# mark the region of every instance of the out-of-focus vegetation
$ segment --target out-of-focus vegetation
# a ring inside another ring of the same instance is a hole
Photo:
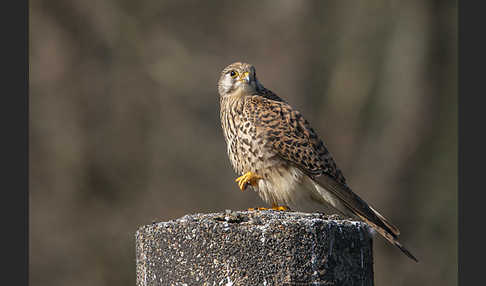
[[[219,119],[219,105],[216,85],[221,69],[235,61],[245,61],[255,65],[260,80],[304,114],[325,141],[352,188],[398,226],[402,232],[401,240],[422,262],[415,264],[381,238],[374,240],[376,285],[456,285],[457,273],[457,1],[133,1],[121,0],[87,1],[33,0],[30,6],[30,285],[135,285],[135,258],[134,235],[138,226],[156,221],[173,219],[188,213],[207,212],[263,206],[256,193],[239,191],[227,156]]]

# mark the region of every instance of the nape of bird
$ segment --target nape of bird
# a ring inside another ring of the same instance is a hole
[[[240,189],[253,188],[263,200],[275,209],[282,210],[319,211],[332,212],[363,221],[414,261],[419,262],[398,240],[399,229],[351,190],[346,183],[345,179],[323,142],[300,112],[294,109],[281,98],[258,82],[254,66],[246,63],[237,62],[228,66],[222,71],[218,84],[220,99],[220,117],[229,158],[234,169],[240,176],[236,180]]]

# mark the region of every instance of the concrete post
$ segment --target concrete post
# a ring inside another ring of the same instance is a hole
[[[220,213],[187,215],[179,219],[139,227],[136,236],[137,286],[156,285],[329,285],[373,285],[372,239],[366,224],[318,214],[272,211],[227,211]]]

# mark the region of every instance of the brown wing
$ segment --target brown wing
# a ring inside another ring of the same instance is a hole
[[[399,230],[385,218],[371,207],[348,187],[342,173],[336,165],[331,155],[321,140],[305,118],[299,112],[283,101],[277,101],[259,96],[254,96],[247,99],[246,108],[249,112],[248,116],[251,116],[253,123],[257,126],[258,132],[273,148],[281,158],[292,163],[312,178],[325,189],[335,195],[353,213],[374,228],[386,239],[397,246],[408,256],[417,262],[417,259],[397,241]]]
[[[283,101],[278,101],[260,97],[261,96],[254,96],[247,99],[246,105],[245,109],[248,111],[248,115],[257,127],[260,135],[265,137],[266,141],[273,147],[283,159],[291,162],[309,175],[315,176],[326,174],[344,186],[346,186],[345,179],[341,172],[336,165],[331,155],[325,146],[323,142],[317,135],[308,122],[299,112]]]

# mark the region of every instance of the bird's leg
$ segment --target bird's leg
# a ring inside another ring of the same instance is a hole
[[[238,183],[240,189],[243,191],[245,190],[248,184],[253,185],[251,186],[256,186],[259,179],[262,179],[262,177],[252,172],[247,172],[247,173],[239,177],[234,181]]]

